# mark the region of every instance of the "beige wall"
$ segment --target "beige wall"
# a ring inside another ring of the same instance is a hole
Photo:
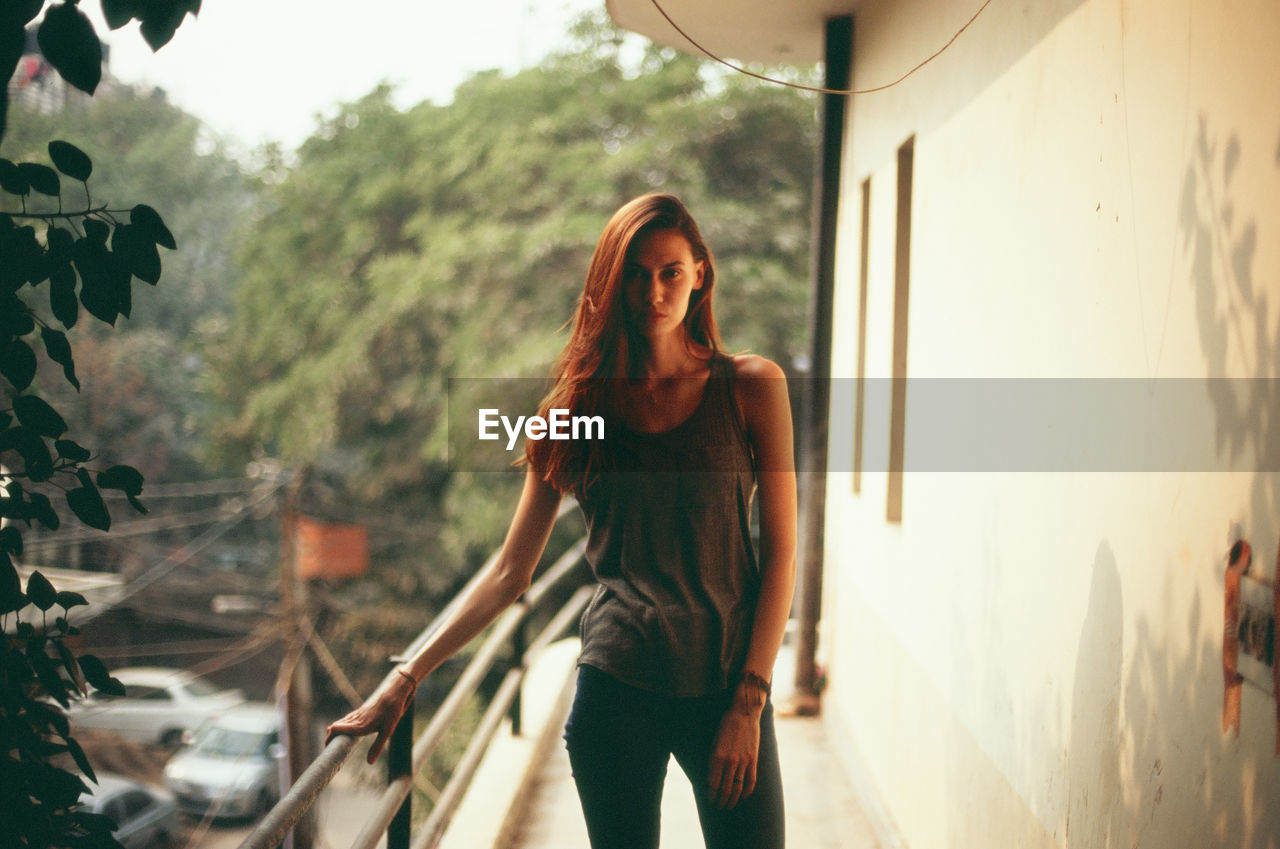
[[[1178,429],[1235,472],[906,473],[900,525],[887,522],[884,464],[865,471],[856,495],[848,472],[854,417],[848,383],[835,393],[830,448],[840,467],[829,477],[822,653],[829,670],[828,718],[843,731],[909,849],[988,847],[1280,847],[1280,773],[1274,698],[1246,685],[1240,737],[1221,733],[1223,571],[1233,523],[1255,547],[1255,569],[1273,575],[1280,530],[1280,405],[1275,390],[1223,401],[1204,388],[1196,409],[1173,421],[1136,402],[1136,430],[1153,441]],[[851,100],[837,272],[835,374],[851,379],[856,364],[862,183],[870,179],[866,368],[872,379],[892,372],[896,149],[914,135],[914,183],[907,372],[910,377],[1280,378],[1280,49],[1280,5],[1270,2],[996,0],[950,50],[900,87]],[[974,3],[866,0],[856,15],[854,85],[869,86],[890,80],[941,44],[972,14]],[[911,404],[906,412],[907,456],[948,422]],[[890,429],[885,405],[867,403],[864,450],[883,456]]]

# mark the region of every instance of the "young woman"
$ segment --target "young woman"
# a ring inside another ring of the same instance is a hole
[[[791,422],[785,381],[778,365],[755,355],[725,355],[711,309],[716,276],[713,258],[688,210],[672,195],[652,194],[628,202],[611,217],[595,249],[569,341],[555,366],[555,384],[539,410],[561,409],[605,418],[604,441],[529,441],[524,488],[500,556],[449,621],[362,706],[329,728],[330,735],[378,733],[368,757],[374,761],[421,679],[480,632],[528,587],[563,494],[576,495],[588,523],[588,559],[600,585],[582,621],[578,687],[564,734],[593,849],[658,846],[660,796],[669,758],[674,756],[694,786],[707,849],[782,849],[782,795],[769,692],[772,668],[782,640],[793,591],[796,508]],[[756,554],[749,533],[750,501],[759,489],[760,551]]]

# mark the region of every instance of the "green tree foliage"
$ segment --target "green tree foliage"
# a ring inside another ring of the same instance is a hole
[[[343,469],[359,503],[350,506],[357,517],[377,516],[378,559],[395,574],[396,599],[448,589],[500,540],[518,477],[450,470],[446,431],[449,377],[543,377],[565,337],[557,331],[570,315],[594,244],[608,215],[625,199],[647,191],[666,190],[681,195],[702,224],[721,264],[717,305],[727,343],[735,350],[752,349],[787,364],[802,351],[808,270],[815,103],[809,96],[720,74],[694,58],[655,48],[634,54],[611,27],[590,20],[579,27],[576,47],[512,78],[485,72],[460,86],[451,105],[425,104],[400,112],[385,86],[343,109],[301,147],[294,166],[277,175],[244,247],[235,319],[211,351],[210,380],[225,406],[217,435],[224,452],[263,450],[295,463],[314,462]]]
[[[12,559],[23,554],[22,528],[37,525],[56,531],[62,523],[54,495],[81,523],[106,532],[112,523],[101,490],[120,490],[135,510],[146,512],[139,498],[144,480],[135,468],[120,464],[107,466],[69,435],[66,419],[33,389],[40,352],[78,390],[82,381],[66,334],[84,318],[111,325],[132,312],[133,279],[156,285],[160,274],[159,248],[175,249],[174,237],[154,208],[140,204],[126,210],[92,205],[88,186],[92,158],[68,142],[54,141],[47,146],[54,168],[41,162],[0,160],[0,191],[14,204],[0,210],[0,371],[7,388],[8,407],[0,411],[0,517],[11,523],[0,531],[0,789],[0,806],[13,817],[11,835],[19,846],[114,846],[108,821],[73,810],[86,785],[75,773],[48,762],[55,755],[68,754],[82,773],[94,781],[94,772],[70,733],[64,714],[38,697],[43,691],[65,707],[71,694],[85,694],[85,679],[102,689],[124,691],[90,655],[77,660],[63,639],[76,633],[65,617],[66,611],[85,602],[77,593],[59,593],[38,571],[29,575],[25,591]],[[40,629],[20,615],[29,605],[40,611]],[[70,198],[75,184],[86,198],[82,207]],[[57,605],[64,610],[51,624],[47,613]],[[58,674],[59,665],[72,684]]]
[[[162,260],[165,283],[137,301],[127,322],[83,328],[78,343],[82,386],[77,390],[46,374],[37,379],[51,403],[65,411],[70,428],[91,444],[103,446],[103,456],[135,463],[148,479],[176,479],[201,474],[198,458],[204,446],[197,426],[207,403],[198,383],[200,358],[199,337],[202,326],[226,321],[237,273],[232,254],[237,229],[253,203],[253,191],[241,165],[215,140],[209,138],[198,121],[157,94],[120,86],[104,88],[93,100],[54,113],[32,109],[19,102],[10,106],[11,127],[0,147],[0,153],[14,162],[41,157],[47,138],[73,138],[93,160],[111,164],[93,175],[94,195],[116,199],[144,198],[165,210],[165,221],[183,250],[165,253]]]
[[[63,197],[58,172],[83,186],[87,202],[90,158],[69,143],[56,140],[47,146],[57,171],[41,163],[0,160],[0,189],[20,202],[16,208],[0,210],[0,374],[7,384],[10,407],[0,412],[0,450],[5,462],[0,474],[6,496],[0,499],[0,517],[56,530],[60,523],[56,509],[41,489],[61,490],[72,513],[88,526],[107,531],[111,522],[98,488],[122,490],[136,509],[145,513],[138,499],[143,478],[131,466],[113,466],[91,475],[92,452],[69,438],[66,418],[32,389],[38,369],[38,349],[60,370],[66,382],[79,390],[81,383],[67,333],[86,316],[110,325],[131,313],[133,279],[156,285],[160,274],[159,248],[175,249],[175,239],[155,209],[139,203],[130,210],[88,205],[78,209]],[[22,553],[20,534],[9,537],[1,566],[9,566],[9,556]],[[41,207],[35,193],[56,201],[56,208]]]
[[[120,694],[123,688],[91,654],[77,658],[64,639],[78,633],[65,614],[86,601],[76,593],[60,592],[39,572],[29,574],[25,589],[12,559],[23,554],[22,529],[38,525],[53,531],[61,525],[60,505],[86,525],[105,531],[112,523],[101,490],[119,490],[139,512],[143,478],[131,465],[108,465],[69,435],[68,420],[43,397],[37,378],[41,357],[61,371],[64,380],[78,391],[83,385],[66,331],[95,319],[109,326],[132,314],[134,278],[155,286],[162,272],[161,250],[174,250],[176,238],[152,206],[113,207],[93,201],[88,182],[94,170],[92,157],[74,144],[55,139],[46,146],[49,164],[32,156],[0,160],[0,374],[7,405],[0,412],[0,516],[7,526],[0,530],[0,807],[4,812],[4,843],[21,847],[116,847],[110,820],[77,809],[76,803],[95,774],[58,706],[93,687]],[[36,30],[41,51],[67,83],[92,94],[100,80],[102,50],[94,28],[73,1],[46,6],[44,0],[15,0],[0,5],[0,133],[8,121],[7,84],[22,54],[26,26],[46,11]],[[155,48],[167,41],[187,12],[197,10],[199,0],[103,0],[104,12],[113,28],[139,17],[144,35]],[[29,606],[39,611],[38,621],[21,617]],[[53,760],[63,755],[71,759],[66,768]]]
[[[69,623],[70,610],[87,603],[81,594],[58,590],[39,571],[31,572],[24,592],[16,572],[5,563],[0,569],[0,656],[0,810],[5,811],[5,844],[23,847],[119,847],[111,833],[117,825],[104,816],[76,808],[79,798],[89,788],[79,776],[52,760],[64,757],[92,782],[98,779],[59,706],[66,707],[70,699],[87,695],[89,687],[119,696],[125,692],[122,684],[110,676],[102,662],[92,654],[75,655],[67,639],[79,636],[79,630]],[[5,536],[5,556],[20,548],[19,536],[10,533]],[[23,620],[20,611],[29,607],[39,611],[37,619]],[[38,697],[47,693],[57,704]]]
[[[143,198],[165,210],[165,220],[183,250],[164,256],[165,285],[137,303],[128,328],[163,328],[180,340],[193,334],[206,315],[228,313],[236,272],[231,247],[238,224],[255,201],[249,180],[236,158],[193,117],[168,101],[162,93],[116,84],[83,104],[52,112],[33,109],[16,102],[11,108],[11,126],[0,148],[13,161],[40,156],[49,138],[71,139],[96,161],[110,163],[107,173],[94,174],[94,193],[108,198]]]

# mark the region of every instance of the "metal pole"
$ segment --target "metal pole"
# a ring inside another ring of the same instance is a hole
[[[836,230],[839,207],[840,177],[847,95],[823,94],[820,107],[821,139],[818,154],[814,218],[815,242],[812,269],[812,306],[810,317],[812,348],[809,387],[802,432],[804,436],[801,480],[802,514],[800,568],[797,604],[799,627],[796,654],[795,684],[798,695],[816,695],[816,666],[817,626],[821,613],[827,447],[831,368],[832,314],[834,291]],[[840,90],[849,88],[853,39],[853,20],[850,15],[827,20],[825,34],[825,87]]]
[[[312,760],[312,698],[309,659],[298,621],[306,612],[306,587],[298,577],[296,542],[298,508],[296,503],[307,473],[305,467],[295,472],[293,479],[286,487],[282,516],[282,545],[280,569],[281,583],[281,604],[287,621],[293,627],[289,639],[290,647],[285,656],[285,664],[292,664],[285,681],[285,733],[290,788],[297,782]],[[309,809],[295,824],[291,834],[290,849],[313,849],[315,818]]]
[[[528,619],[527,615],[516,628],[512,638],[512,668],[523,670],[526,662],[526,632]],[[513,736],[520,736],[522,732],[522,710],[521,689],[517,689],[510,708],[511,732]]]
[[[416,697],[415,693],[415,698],[411,698],[389,741],[388,760],[388,783],[412,774],[413,729]],[[412,790],[404,799],[387,829],[387,849],[407,849],[410,845],[411,829]]]

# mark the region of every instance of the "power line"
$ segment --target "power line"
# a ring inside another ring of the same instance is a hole
[[[193,674],[201,676],[244,661],[263,650],[268,646],[282,638],[286,629],[274,620],[267,620],[257,627],[248,635],[239,641],[239,645],[231,647],[224,651],[187,669]]]
[[[973,15],[943,46],[894,81],[886,84],[870,88],[857,90],[851,89],[844,90],[805,85],[775,78],[751,71],[745,68],[727,61],[705,47],[691,36],[673,20],[657,0],[649,0],[654,7],[676,32],[701,53],[718,63],[736,72],[765,82],[810,92],[838,95],[858,95],[879,92],[898,85],[947,50],[959,37],[982,13],[993,0],[985,0]]]
[[[325,643],[319,636],[310,622],[305,616],[299,616],[297,622],[304,634],[305,642],[310,645],[315,656],[320,662],[332,681],[347,699],[353,709],[361,706],[362,700],[359,694]]]
[[[213,523],[226,517],[230,511],[239,511],[241,507],[234,498],[215,507],[161,516],[155,516],[114,523],[107,537],[102,532],[87,527],[62,531],[56,535],[39,534],[25,541],[24,550],[41,551],[88,541],[111,542],[122,537],[137,536]],[[237,478],[190,483],[163,484],[147,488],[145,498],[149,501],[157,499],[203,497],[219,495],[246,495],[263,482],[250,478]],[[104,499],[112,502],[123,500],[126,496],[110,491],[103,491]]]
[[[145,489],[145,497],[149,500],[157,498],[206,496],[249,492],[260,482],[252,478],[229,478],[204,481],[160,484],[146,484]],[[112,492],[103,494],[112,497],[124,498],[124,496]]]
[[[210,524],[226,518],[230,511],[240,513],[244,506],[230,502],[217,507],[166,516],[132,520],[127,522],[114,524],[108,534],[88,528],[64,532],[57,535],[40,536],[24,544],[24,550],[38,551],[56,548],[75,543],[90,541],[110,543],[118,538],[151,534],[159,532]]]
[[[204,532],[178,550],[169,555],[124,587],[114,603],[118,604],[148,586],[154,583],[188,561],[244,519],[254,510],[276,494],[287,481],[281,480],[263,489],[255,498],[247,502],[235,513]]]
[[[239,651],[244,641],[256,635],[252,631],[245,635],[234,637],[207,639],[196,639],[158,643],[100,646],[95,645],[92,651],[99,658],[130,658],[153,655],[222,654],[235,650]]]

